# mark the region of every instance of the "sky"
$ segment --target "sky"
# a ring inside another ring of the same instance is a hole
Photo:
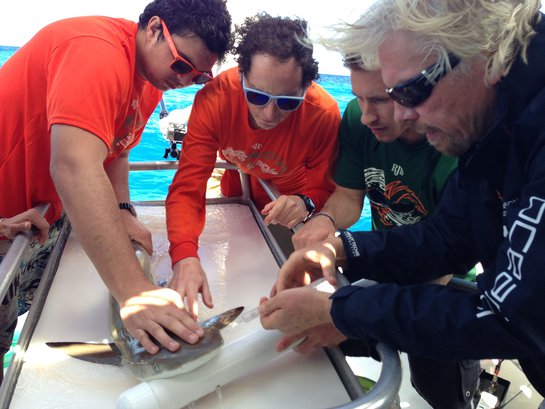
[[[0,9],[4,18],[0,34],[0,45],[9,46],[21,46],[31,38],[42,27],[54,21],[69,17],[89,15],[103,15],[124,18],[137,21],[139,15],[151,0],[94,0],[90,1],[80,0],[11,0],[3,1]],[[241,23],[246,16],[253,15],[260,11],[265,11],[274,16],[300,17],[305,19],[309,22],[311,39],[328,35],[328,27],[342,21],[347,22],[354,22],[369,4],[371,0],[336,0],[332,1],[316,0],[227,0],[227,6],[233,18],[233,23]],[[319,63],[319,72],[325,74],[347,75],[347,71],[342,65],[342,59],[338,53],[331,52],[316,44],[314,55]]]
[[[103,15],[115,17],[121,17],[136,21],[139,15],[151,0],[13,0],[3,0],[0,10],[4,18],[0,32],[0,45],[11,46],[21,46],[33,36],[42,27],[54,21],[68,17],[88,15]],[[235,23],[239,23],[247,16],[253,15],[260,11],[266,11],[270,14],[291,17],[297,16],[305,19],[309,22],[311,38],[327,37],[329,27],[340,22],[354,22],[363,11],[368,7],[372,0],[335,0],[331,1],[313,0],[227,0],[227,5]],[[347,71],[342,65],[341,56],[337,53],[328,51],[320,45],[315,45],[314,57],[318,60],[320,73],[331,74],[347,75]]]

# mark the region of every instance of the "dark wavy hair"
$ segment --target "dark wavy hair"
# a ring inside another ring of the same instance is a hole
[[[235,36],[237,44],[234,49],[241,74],[245,75],[250,71],[252,56],[256,54],[265,54],[275,57],[281,61],[285,61],[293,57],[301,67],[303,72],[302,87],[310,86],[311,81],[318,79],[318,63],[313,57],[313,46],[308,37],[307,24],[305,20],[297,18],[293,19],[278,17],[273,17],[266,13],[259,13],[255,16],[246,18],[242,25],[236,27]]]
[[[203,40],[208,50],[218,56],[220,61],[224,60],[226,53],[231,49],[233,42],[233,37],[231,31],[231,17],[227,9],[226,0],[155,0],[146,6],[139,18],[139,29],[144,28],[153,16],[158,16],[164,21],[171,33],[175,33],[179,35],[185,35],[191,33],[195,34]]]

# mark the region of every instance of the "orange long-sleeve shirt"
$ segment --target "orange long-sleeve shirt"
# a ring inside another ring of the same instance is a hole
[[[255,178],[271,181],[281,194],[304,194],[312,198],[319,210],[334,189],[330,169],[336,155],[338,130],[340,122],[340,114],[337,103],[325,90],[315,83],[308,89],[304,103],[275,128],[269,130],[251,129],[248,119],[248,107],[243,92],[237,67],[224,72],[197,93],[189,120],[187,133],[184,140],[179,167],[169,191],[166,203],[168,233],[170,242],[170,253],[173,264],[186,257],[197,257],[198,239],[204,226],[206,183],[212,172],[218,152],[221,158],[237,165],[241,170],[250,175],[251,195],[258,208],[262,208],[270,200]],[[230,180],[222,180],[222,193],[227,196],[238,195],[240,187],[229,175],[223,175]]]

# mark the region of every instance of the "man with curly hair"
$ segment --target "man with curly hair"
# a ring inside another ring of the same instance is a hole
[[[321,208],[334,188],[329,169],[336,153],[337,135],[341,114],[334,99],[313,81],[318,78],[318,66],[312,55],[313,51],[307,35],[307,24],[305,20],[276,17],[263,13],[247,19],[237,31],[238,42],[235,51],[238,56],[238,66],[227,70],[197,93],[190,118],[178,170],[171,185],[166,203],[168,233],[174,274],[170,285],[186,297],[191,314],[196,317],[197,294],[201,293],[205,306],[212,307],[212,299],[206,276],[198,257],[198,239],[205,223],[205,200],[206,184],[218,155],[250,175],[251,197],[265,217],[265,223],[276,224],[290,228],[307,218],[316,208]],[[236,170],[224,174],[221,181],[221,190],[224,196],[235,196],[241,193],[240,179]],[[282,195],[272,202],[258,182],[258,178],[271,182]]]
[[[9,219],[41,203],[51,203],[47,218],[50,223],[56,221],[64,208],[84,249],[119,305],[126,329],[152,354],[160,349],[150,337],[172,351],[180,347],[168,334],[167,329],[190,342],[196,342],[204,332],[186,314],[180,294],[171,289],[157,287],[147,280],[134,254],[131,239],[139,242],[152,254],[151,234],[137,219],[130,202],[128,183],[128,158],[130,149],[138,143],[146,123],[166,90],[210,81],[212,66],[224,56],[231,46],[231,19],[224,0],[155,0],[147,5],[138,22],[106,17],[79,17],[58,21],[44,28],[8,60],[0,69],[0,185],[2,190],[0,217]],[[9,307],[18,297],[3,301],[0,311],[2,328],[0,355],[7,351],[17,316],[15,309]]]
[[[266,328],[278,328],[292,334],[325,322],[333,322],[336,328],[351,339],[377,339],[404,351],[437,360],[496,358],[517,359],[530,382],[545,397],[545,273],[545,75],[545,24],[539,0],[378,0],[355,25],[346,28],[340,47],[350,55],[360,56],[366,68],[380,67],[386,90],[394,101],[396,118],[412,121],[416,130],[425,134],[429,142],[440,151],[459,158],[458,170],[447,185],[434,216],[414,225],[383,231],[356,233],[339,230],[337,236],[317,246],[312,254],[306,249],[294,254],[282,268],[276,287],[279,294],[261,305],[262,323]],[[351,282],[363,277],[413,285],[401,286],[386,283],[368,287],[346,286],[330,297],[307,288],[283,289],[299,284],[303,271],[320,271],[333,282],[335,262],[345,265],[344,273]],[[463,273],[479,261],[485,270],[477,276],[475,293],[421,283],[449,272]]]

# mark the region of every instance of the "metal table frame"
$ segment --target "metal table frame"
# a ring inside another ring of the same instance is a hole
[[[336,407],[335,409],[355,409],[390,408],[397,396],[401,382],[401,366],[398,352],[386,345],[380,343],[376,346],[383,366],[378,381],[369,392],[365,393],[349,366],[344,355],[339,348],[324,348],[327,355],[352,401]],[[17,349],[14,354],[3,383],[0,388],[0,409],[8,409],[24,362],[24,356],[38,322],[67,240],[71,230],[70,223],[66,217],[55,245],[50,256],[41,281],[35,294],[34,301],[20,336]],[[285,262],[286,258],[270,231],[264,223],[262,217],[249,195],[249,177],[241,172],[242,196],[231,198],[208,198],[207,204],[239,203],[248,206],[274,257],[279,266]],[[30,242],[30,234],[25,234],[15,239],[0,266],[0,288],[2,299],[9,285],[18,272],[17,269],[24,252]],[[131,171],[165,170],[177,169],[178,161],[135,162],[131,164]],[[261,181],[271,198],[276,198],[279,194],[270,183]],[[218,161],[215,168],[239,170],[234,165]],[[162,201],[139,201],[135,205],[163,205]],[[42,206],[39,210],[45,215],[47,208]]]

